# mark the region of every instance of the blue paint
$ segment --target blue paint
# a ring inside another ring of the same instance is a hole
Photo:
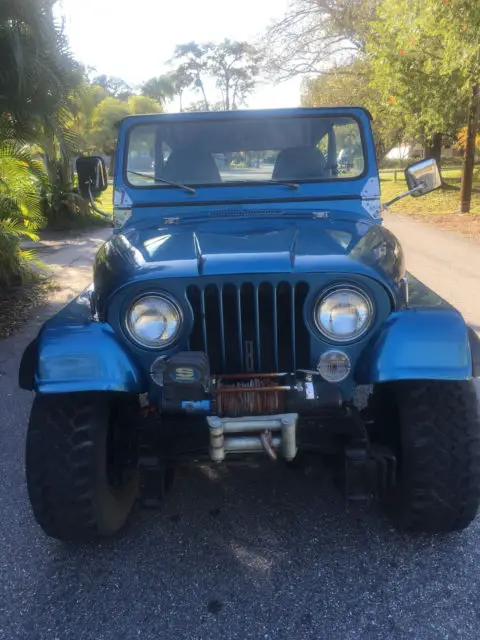
[[[139,367],[127,346],[120,341],[110,325],[97,321],[92,314],[90,298],[92,292],[89,288],[43,325],[37,340],[33,387],[37,392],[45,394],[84,391],[112,391],[134,393],[140,393],[147,389],[146,373]]]
[[[197,414],[199,413],[203,413],[207,414],[211,412],[211,405],[210,401],[206,400],[204,401],[183,401],[181,405],[182,409],[188,413],[193,413]]]
[[[376,337],[361,356],[357,366],[356,379],[359,384],[366,384],[396,380],[422,379],[437,380],[465,380],[472,376],[472,361],[467,328],[461,315],[455,311],[446,309],[425,308],[404,311],[391,314]]]
[[[403,253],[397,240],[390,232],[362,214],[344,211],[340,219],[316,220],[311,215],[285,218],[279,215],[267,220],[250,217],[243,219],[207,219],[202,222],[183,220],[181,225],[169,227],[128,228],[112,237],[99,252],[96,258],[94,279],[96,292],[106,301],[112,293],[126,285],[167,278],[196,278],[200,276],[219,276],[242,274],[293,274],[334,272],[357,273],[381,280],[386,288],[395,290],[405,272]],[[385,255],[376,255],[371,249],[385,244]]]
[[[111,327],[107,324],[92,322],[84,326],[66,325],[62,327],[46,328],[41,334],[38,346],[39,357],[35,388],[40,393],[63,393],[75,391],[113,391],[135,393],[140,393],[146,389],[144,374],[136,365],[125,346],[120,344]]]
[[[339,385],[345,400],[351,398],[356,384],[369,384],[391,380],[416,379],[464,380],[472,376],[472,357],[466,324],[460,314],[427,287],[411,276],[409,305],[405,297],[405,263],[401,245],[374,214],[379,198],[378,172],[368,114],[361,109],[339,109],[306,109],[196,114],[169,114],[127,117],[119,128],[115,183],[118,210],[131,211],[131,215],[98,252],[94,263],[93,286],[46,323],[22,361],[22,385],[42,393],[66,393],[80,391],[117,391],[137,394],[149,390],[149,370],[156,357],[187,350],[194,320],[185,289],[193,282],[199,286],[252,283],[255,287],[266,281],[278,287],[283,281],[308,285],[302,320],[309,332],[309,367],[314,368],[320,356],[334,345],[318,333],[311,318],[319,293],[336,282],[361,286],[374,300],[375,318],[369,331],[361,340],[340,347],[352,360],[352,375]],[[281,184],[241,184],[198,186],[194,195],[179,189],[156,186],[141,189],[126,183],[123,163],[130,129],[139,123],[152,124],[161,121],[183,123],[250,118],[300,117],[316,115],[354,117],[362,127],[365,171],[360,178],[300,183],[297,190]],[[177,342],[163,351],[144,350],[130,341],[124,329],[124,318],[132,299],[146,291],[165,291],[175,298],[185,318]],[[222,345],[223,361],[229,345]],[[255,344],[256,354],[263,345]],[[199,405],[198,411],[210,410]]]

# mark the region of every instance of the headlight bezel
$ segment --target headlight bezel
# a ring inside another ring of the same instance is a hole
[[[321,291],[317,297],[313,307],[313,323],[321,338],[333,344],[339,344],[344,345],[358,342],[368,333],[375,321],[376,311],[375,301],[372,295],[364,288],[348,282],[340,282],[331,285]],[[318,318],[321,305],[330,296],[336,293],[341,293],[343,292],[354,293],[362,298],[368,309],[368,320],[361,331],[352,336],[342,338],[331,333],[326,330],[321,323]]]
[[[173,296],[166,292],[165,291],[144,291],[131,300],[126,309],[123,319],[123,326],[127,336],[136,346],[149,351],[160,351],[172,346],[179,338],[184,327],[184,314],[181,306]],[[174,308],[179,318],[178,327],[174,335],[170,338],[158,344],[148,344],[139,340],[135,333],[132,329],[130,320],[132,311],[136,305],[146,298],[156,298],[168,303]]]

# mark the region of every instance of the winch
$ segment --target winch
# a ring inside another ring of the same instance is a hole
[[[151,374],[155,385],[162,388],[161,403],[162,411],[166,413],[189,413],[234,418],[249,416],[264,416],[295,413],[302,415],[315,415],[328,407],[341,407],[341,394],[338,387],[325,381],[317,371],[298,371],[294,373],[249,373],[210,375],[208,356],[202,352],[182,352],[167,360],[157,360],[152,367]]]
[[[204,415],[209,427],[210,456],[213,461],[222,462],[228,454],[266,453],[273,459],[279,456],[291,461],[297,453],[296,435],[298,416],[315,416],[328,409],[341,407],[341,395],[338,387],[325,381],[317,371],[298,371],[294,373],[247,373],[210,375],[208,356],[202,352],[181,352],[169,359],[158,359],[151,368],[151,375],[156,387],[161,387],[161,407],[163,413],[177,413]]]

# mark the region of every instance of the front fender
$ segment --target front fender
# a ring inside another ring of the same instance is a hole
[[[57,326],[44,329],[37,338],[25,351],[20,368],[20,386],[44,394],[81,392],[88,391],[110,391],[140,393],[147,389],[141,370],[132,360],[130,356],[118,341],[111,327],[107,324],[93,322],[85,325]]]
[[[372,384],[386,381],[424,379],[439,380],[468,380],[474,375],[472,352],[474,345],[469,342],[473,339],[461,314],[453,309],[410,309],[393,313],[388,319],[378,335],[362,355],[358,363],[356,379],[359,384]]]
[[[146,390],[147,385],[142,371],[125,347],[121,344],[111,326],[105,323],[97,322],[93,314],[91,299],[91,286],[46,322],[36,339],[27,347],[23,355],[19,372],[19,384],[21,388],[35,391],[42,394],[67,393],[89,391],[113,391],[135,393],[140,393]]]

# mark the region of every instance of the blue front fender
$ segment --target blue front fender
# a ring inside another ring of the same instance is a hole
[[[111,327],[105,324],[93,322],[82,326],[68,326],[47,328],[39,335],[32,356],[36,360],[32,388],[40,394],[66,393],[89,391],[109,391],[141,393],[145,388],[142,372],[118,341]]]
[[[385,381],[422,379],[439,380],[466,380],[472,378],[472,351],[468,327],[460,314],[452,309],[431,309],[411,309],[394,313],[390,316],[377,337],[364,352],[358,363],[356,374],[356,381],[361,384],[372,384]]]
[[[38,362],[34,386],[36,392],[44,394],[89,391],[111,391],[141,393],[145,388],[141,371],[118,341],[110,326],[102,323],[92,323],[84,326],[75,326],[47,329],[40,335],[38,343]]]
[[[45,324],[38,336],[26,349],[20,366],[19,381],[21,387],[43,394],[68,393],[90,391],[111,391],[137,393],[145,392],[147,384],[141,369],[120,342],[110,325],[95,320],[91,314],[88,290],[75,299]]]

